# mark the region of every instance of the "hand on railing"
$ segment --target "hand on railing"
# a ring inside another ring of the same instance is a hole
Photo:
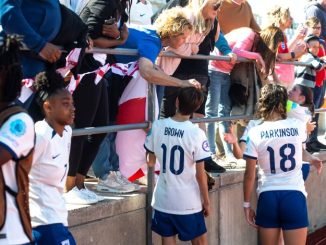
[[[45,60],[51,63],[53,63],[57,61],[60,57],[62,52],[61,51],[59,47],[51,43],[46,43],[46,44],[43,48],[39,53],[40,57],[41,57]]]
[[[235,64],[237,61],[237,55],[236,54],[231,52],[230,54],[229,52],[228,56],[231,58],[230,62],[231,64]]]

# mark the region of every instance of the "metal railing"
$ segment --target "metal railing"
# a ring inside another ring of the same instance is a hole
[[[155,120],[155,114],[156,116],[153,95],[154,97],[154,92],[155,86],[151,83],[149,83],[148,96],[148,122],[139,123],[135,124],[117,125],[98,127],[91,127],[79,129],[74,129],[72,134],[75,136],[98,134],[136,129],[145,129],[149,127],[150,123]],[[146,200],[146,245],[152,245],[152,235],[151,224],[152,212],[151,203],[154,187],[154,168],[152,167],[148,169],[148,174],[147,176],[148,180]],[[198,55],[184,56],[178,55],[172,52],[168,52],[162,51],[159,56],[180,58],[189,59],[203,59],[212,60],[229,61],[231,60],[229,56]],[[253,115],[240,115],[236,116],[224,117],[202,118],[195,118],[191,120],[194,123],[208,123],[221,121],[244,120],[249,120],[253,118]],[[139,51],[132,49],[123,49],[119,48],[113,49],[104,49],[94,48],[86,52],[91,53],[95,53],[119,55],[137,56]],[[276,62],[283,64],[303,66],[310,66],[310,63],[299,62],[295,61],[296,62],[283,61],[285,62]],[[240,62],[253,62],[253,60],[238,57],[240,58],[236,59]],[[317,109],[316,111],[317,113],[326,112],[326,109]],[[257,84],[257,75],[254,76],[255,84]]]

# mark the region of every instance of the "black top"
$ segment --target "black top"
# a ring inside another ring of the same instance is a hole
[[[91,38],[94,39],[98,38],[102,36],[102,26],[107,19],[114,18],[118,20],[121,14],[121,25],[127,21],[128,17],[123,8],[119,0],[90,0],[87,4],[82,10],[80,14],[80,17],[83,21],[88,27],[88,33]]]
[[[208,60],[197,60],[185,59],[181,59],[181,62],[174,74],[194,74],[199,75],[208,76]],[[215,37],[217,29],[216,27],[218,22],[215,19],[214,25],[212,29],[208,34],[200,45],[199,48],[198,54],[207,55],[209,55],[211,51],[213,51],[215,44]]]

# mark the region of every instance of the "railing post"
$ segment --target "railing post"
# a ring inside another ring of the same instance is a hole
[[[146,200],[146,243],[147,245],[151,245],[153,244],[152,239],[151,220],[152,222],[152,210],[151,203],[153,194],[154,186],[154,167],[148,167],[148,174],[147,178],[148,180]],[[148,109],[148,120],[151,124],[156,118],[155,117],[155,100],[156,98],[155,87],[156,86],[151,83],[149,83],[148,88]]]

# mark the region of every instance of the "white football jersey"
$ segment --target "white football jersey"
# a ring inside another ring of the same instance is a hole
[[[45,120],[35,123],[36,143],[32,168],[29,175],[30,181],[30,213],[33,227],[50,224],[59,223],[63,223],[66,227],[68,214],[63,196],[63,192],[66,181],[69,165],[69,157],[72,131],[70,126],[66,126],[62,136],[58,135],[50,125]]]
[[[151,130],[146,138],[145,145],[146,150],[155,154],[160,164],[160,173],[157,184],[154,191],[152,203],[153,208],[166,213],[175,214],[190,214],[202,211],[202,205],[199,187],[196,178],[196,163],[200,162],[210,157],[210,153],[207,140],[205,134],[198,126],[193,124],[189,121],[181,122],[177,122],[170,118],[158,120],[153,123]]]
[[[34,146],[34,122],[28,114],[24,113],[19,113],[12,116],[4,123],[0,129],[0,145],[10,152],[14,158],[20,158],[26,156]],[[4,238],[0,239],[0,245],[17,244],[24,244],[30,242],[23,229],[17,208],[16,202],[13,196],[6,192],[6,220],[4,226],[0,231],[1,236],[7,236]],[[5,182],[6,185],[16,192],[18,191],[15,169],[16,163],[11,160],[1,166]]]
[[[306,137],[305,129],[306,125],[297,119],[289,118],[288,119],[276,121],[266,121],[249,130],[246,151],[245,149],[244,157],[258,160],[259,169],[258,172],[258,194],[265,191],[280,190],[296,190],[300,191],[306,195],[301,169],[302,165],[302,144]]]
[[[248,139],[248,134],[251,129],[256,126],[262,123],[262,120],[260,119],[256,119],[258,120],[250,120],[244,131],[244,132],[239,141],[241,142],[245,142],[246,143]]]

